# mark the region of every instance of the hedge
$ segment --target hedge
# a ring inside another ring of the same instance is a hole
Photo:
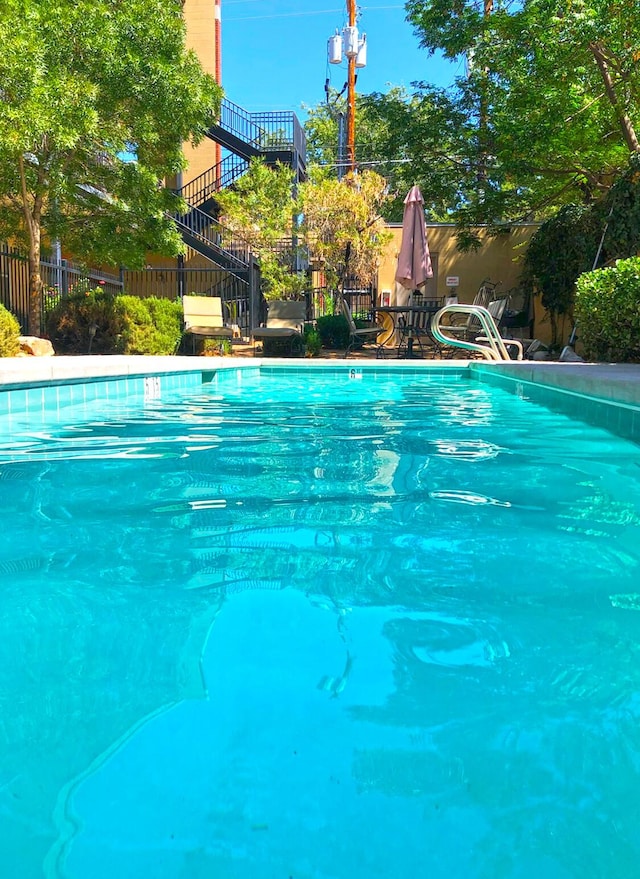
[[[3,306],[0,303],[0,357],[10,357],[15,356],[19,353],[20,347],[19,342],[20,330],[20,326],[16,317]]]
[[[618,260],[615,266],[600,269],[582,274],[577,280],[575,311],[578,328],[578,335],[587,357],[592,360],[614,362],[640,362],[640,257]]]
[[[57,353],[78,354],[94,353],[105,354],[173,354],[180,340],[182,332],[182,308],[180,302],[152,297],[144,298],[127,295],[111,295],[99,287],[84,293],[63,298],[47,318],[47,333]]]

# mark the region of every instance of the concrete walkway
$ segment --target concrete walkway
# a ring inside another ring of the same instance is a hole
[[[607,400],[634,406],[640,406],[640,364],[617,364],[571,363],[524,361],[514,363],[476,363],[482,370],[499,373],[536,384],[560,389],[602,400]]]

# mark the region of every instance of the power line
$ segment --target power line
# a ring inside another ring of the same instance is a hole
[[[241,21],[260,20],[293,17],[298,17],[342,12],[342,9],[330,9],[326,10],[321,10],[298,12],[278,13],[267,15],[250,16],[234,18],[224,18],[224,22],[237,21]]]
[[[280,18],[298,17],[327,14],[332,14],[344,12],[343,8],[337,9],[315,10],[298,12],[276,13],[264,15],[233,17],[232,18],[224,17],[224,22],[229,22],[259,20],[268,20]],[[394,9],[404,9],[404,4],[393,4],[395,5],[375,6],[359,6],[360,10],[372,11]],[[227,6],[232,3],[253,2],[257,0],[227,0]]]
[[[414,162],[415,159],[407,158],[405,159],[372,160],[368,161],[364,160],[357,160],[356,163],[358,167],[368,166],[367,167],[393,164],[410,163]],[[322,167],[333,168],[350,167],[349,163],[345,162],[318,162],[317,164]]]

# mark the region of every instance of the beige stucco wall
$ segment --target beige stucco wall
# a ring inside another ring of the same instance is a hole
[[[481,250],[462,253],[456,249],[456,228],[451,225],[427,225],[427,236],[435,274],[425,289],[425,295],[441,299],[453,290],[446,285],[446,277],[459,277],[458,298],[461,303],[470,303],[484,280],[499,282],[497,293],[505,293],[518,286],[519,279],[528,243],[540,224],[525,224],[513,224],[506,233],[497,237],[489,235],[485,229],[475,229],[482,242]],[[385,292],[390,292],[392,302],[396,283],[394,279],[401,240],[401,224],[395,224],[388,227],[393,237],[385,252],[378,272],[377,285],[379,301]],[[551,341],[551,323],[537,296],[534,300],[534,336],[546,344]],[[558,318],[561,342],[566,343],[572,328],[570,317]]]
[[[185,0],[183,11],[186,28],[186,48],[193,50],[197,55],[204,70],[214,76],[216,72],[215,19],[215,0]],[[183,172],[183,184],[187,183],[216,164],[219,159],[219,148],[211,139],[205,138],[195,149],[189,144],[184,144],[184,154],[189,164],[187,170]]]
[[[522,261],[529,240],[538,227],[537,224],[513,224],[507,232],[497,237],[489,235],[486,230],[481,228],[475,230],[482,242],[481,250],[463,253],[456,249],[456,228],[451,225],[427,225],[428,242],[435,271],[434,279],[429,282],[425,294],[438,298],[446,296],[450,291],[446,284],[446,277],[459,277],[458,298],[461,303],[471,302],[483,281],[499,282],[498,292],[504,293],[517,286],[521,271]],[[394,279],[401,240],[401,225],[395,224],[388,227],[394,237],[387,248],[379,269],[377,287],[380,295],[383,291],[393,291],[395,284]]]

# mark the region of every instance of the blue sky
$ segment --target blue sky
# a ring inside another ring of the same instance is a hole
[[[303,119],[302,105],[313,106],[324,100],[324,81],[329,76],[332,87],[340,90],[346,80],[346,65],[327,65],[327,41],[332,34],[347,23],[347,6],[342,0],[222,0],[222,83],[228,98],[251,112],[293,110]],[[360,32],[367,33],[367,66],[358,71],[357,92],[388,91],[390,85],[410,85],[411,81],[422,80],[438,85],[447,85],[462,71],[458,65],[453,65],[420,49],[412,28],[405,20],[404,3],[389,0],[372,0],[367,4],[358,4]]]

